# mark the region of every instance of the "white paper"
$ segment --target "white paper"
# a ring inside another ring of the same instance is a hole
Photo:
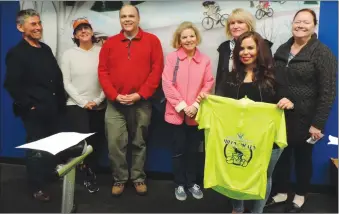
[[[329,135],[329,140],[328,145],[338,145],[338,137],[336,137]]]
[[[73,132],[62,132],[39,140],[34,142],[29,143],[16,147],[17,148],[21,148],[37,150],[42,150],[50,153],[54,155],[55,155],[60,152],[77,144],[88,137],[94,134],[95,133],[90,133],[86,134]]]

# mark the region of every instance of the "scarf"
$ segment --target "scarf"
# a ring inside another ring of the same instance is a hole
[[[233,38],[230,42],[230,47],[231,53],[230,51],[229,66],[229,72],[231,72],[233,68],[233,52],[235,45],[235,41]]]

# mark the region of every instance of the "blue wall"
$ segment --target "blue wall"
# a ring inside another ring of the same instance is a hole
[[[0,131],[0,157],[23,157],[24,151],[13,148],[24,143],[25,136],[25,132],[19,119],[14,117],[11,106],[11,99],[6,91],[2,87],[4,78],[5,70],[4,58],[9,48],[13,46],[20,40],[21,36],[16,29],[15,24],[15,15],[19,8],[18,2],[0,2],[0,60],[1,73],[0,100],[1,104]],[[328,134],[338,137],[338,107],[337,98],[331,112],[325,131],[325,137],[321,141],[317,143],[314,149],[314,175],[312,181],[313,184],[329,184],[329,157],[338,157],[338,146],[327,146],[328,138]],[[154,116],[154,121],[151,128],[151,138],[148,147],[148,158],[145,166],[147,170],[161,172],[171,172],[170,134],[166,132],[166,124],[160,119]],[[320,12],[319,35],[319,39],[328,46],[329,46],[335,55],[338,56],[338,2],[321,2]],[[107,166],[107,157],[102,156],[102,163]]]
[[[314,171],[313,176],[312,183],[316,184],[320,184],[329,183],[329,157],[338,157],[338,146],[327,145],[328,141],[328,135],[338,137],[338,94],[328,119],[325,129],[325,137],[321,141],[317,142],[314,148],[313,156],[314,164],[313,169]],[[332,2],[326,1],[321,3],[320,8],[319,39],[331,49],[334,54],[338,57],[338,2]],[[337,85],[338,87],[338,80]]]
[[[0,157],[22,157],[25,153],[21,150],[13,148],[25,142],[25,132],[19,119],[14,117],[12,110],[12,101],[8,93],[4,90],[3,85],[4,77],[6,69],[5,64],[5,57],[8,50],[16,44],[21,38],[21,34],[17,31],[15,22],[16,14],[19,10],[19,3],[15,1],[0,1],[0,57],[1,55],[0,62],[1,75],[0,78],[1,82],[0,89],[1,114],[0,121],[0,135],[1,139],[0,144]]]

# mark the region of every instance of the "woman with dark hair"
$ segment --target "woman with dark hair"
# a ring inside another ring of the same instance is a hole
[[[291,159],[293,156],[296,175],[296,184],[294,200],[286,206],[286,212],[301,212],[309,186],[312,175],[312,153],[314,143],[322,137],[326,122],[336,95],[336,74],[338,70],[336,57],[332,53],[329,48],[319,41],[315,32],[315,28],[317,24],[317,20],[315,12],[310,9],[302,9],[295,14],[292,25],[292,32],[293,36],[284,44],[280,46],[274,56],[275,62],[276,77],[277,81],[286,85],[288,90],[277,90],[283,97],[287,91],[292,96],[295,104],[294,111],[286,112],[286,118],[287,138],[289,146],[285,149],[278,163],[275,174],[277,187],[275,189],[279,192],[266,203],[270,205],[286,202],[288,189],[290,180],[290,173],[292,166]]]
[[[257,102],[273,103],[277,103],[277,106],[282,109],[293,109],[293,103],[286,98],[279,97],[276,92],[277,85],[274,77],[273,62],[273,58],[265,40],[257,33],[252,31],[248,31],[240,35],[236,41],[233,53],[233,67],[232,71],[226,74],[224,81],[219,84],[219,91],[223,94],[222,96],[235,99],[241,99],[246,96],[250,99]],[[272,182],[271,177],[276,163],[282,151],[276,144],[274,144],[267,172],[267,183],[266,198],[263,200],[254,200],[252,210],[253,213],[262,213],[267,199],[270,194]],[[232,213],[240,213],[244,212],[244,201],[240,200],[232,200],[233,204],[233,209]],[[200,96],[197,101],[200,101],[200,98],[204,98],[204,96]]]
[[[86,178],[84,178],[84,184],[90,193],[96,192],[100,189],[96,186],[95,176],[96,177],[92,169],[96,167],[101,149],[105,141],[105,136],[104,119],[106,103],[105,102],[105,96],[99,83],[97,70],[99,60],[100,46],[94,45],[96,41],[92,27],[88,20],[83,18],[81,18],[74,21],[73,26],[74,31],[73,34],[73,41],[77,46],[65,51],[61,61],[61,68],[63,75],[65,89],[68,95],[67,105],[68,129],[69,131],[82,133],[96,133],[87,139],[87,142],[93,147],[94,151],[85,161],[85,164],[80,165],[80,169],[86,174]]]

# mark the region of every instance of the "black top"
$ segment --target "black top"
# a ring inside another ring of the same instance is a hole
[[[281,98],[276,92],[276,85],[272,88],[263,88],[258,85],[258,84],[253,82],[249,83],[241,82],[243,83],[238,83],[235,79],[236,72],[230,72],[225,76],[218,89],[218,96],[221,96],[236,99],[240,99],[246,96],[250,99],[256,102],[262,102],[276,104]]]
[[[30,110],[34,106],[38,112],[42,113],[41,116],[51,116],[56,114],[66,106],[66,95],[63,84],[63,80],[61,71],[53,54],[49,46],[43,43],[40,43],[40,48],[32,46],[24,39],[14,47],[10,49],[6,56],[6,63],[7,69],[4,86],[7,89],[14,101],[14,111],[17,115],[22,116]]]
[[[242,83],[239,88],[239,92],[237,94],[237,99],[241,99],[245,97],[246,96],[250,99],[254,101],[260,102],[264,101],[263,100],[261,92],[257,86],[253,83]]]
[[[294,101],[294,105],[295,111],[286,111],[286,119],[288,138],[289,143],[303,143],[306,139],[310,137],[309,130],[311,125],[323,131],[331,108],[336,96],[336,76],[338,69],[337,60],[329,48],[318,40],[315,33],[309,42],[293,58],[289,60],[290,52],[291,47],[294,41],[293,37],[289,39],[286,43],[280,46],[274,56],[275,61],[276,81],[287,86],[287,90],[282,90],[278,89],[277,93],[281,96],[290,96]]]

